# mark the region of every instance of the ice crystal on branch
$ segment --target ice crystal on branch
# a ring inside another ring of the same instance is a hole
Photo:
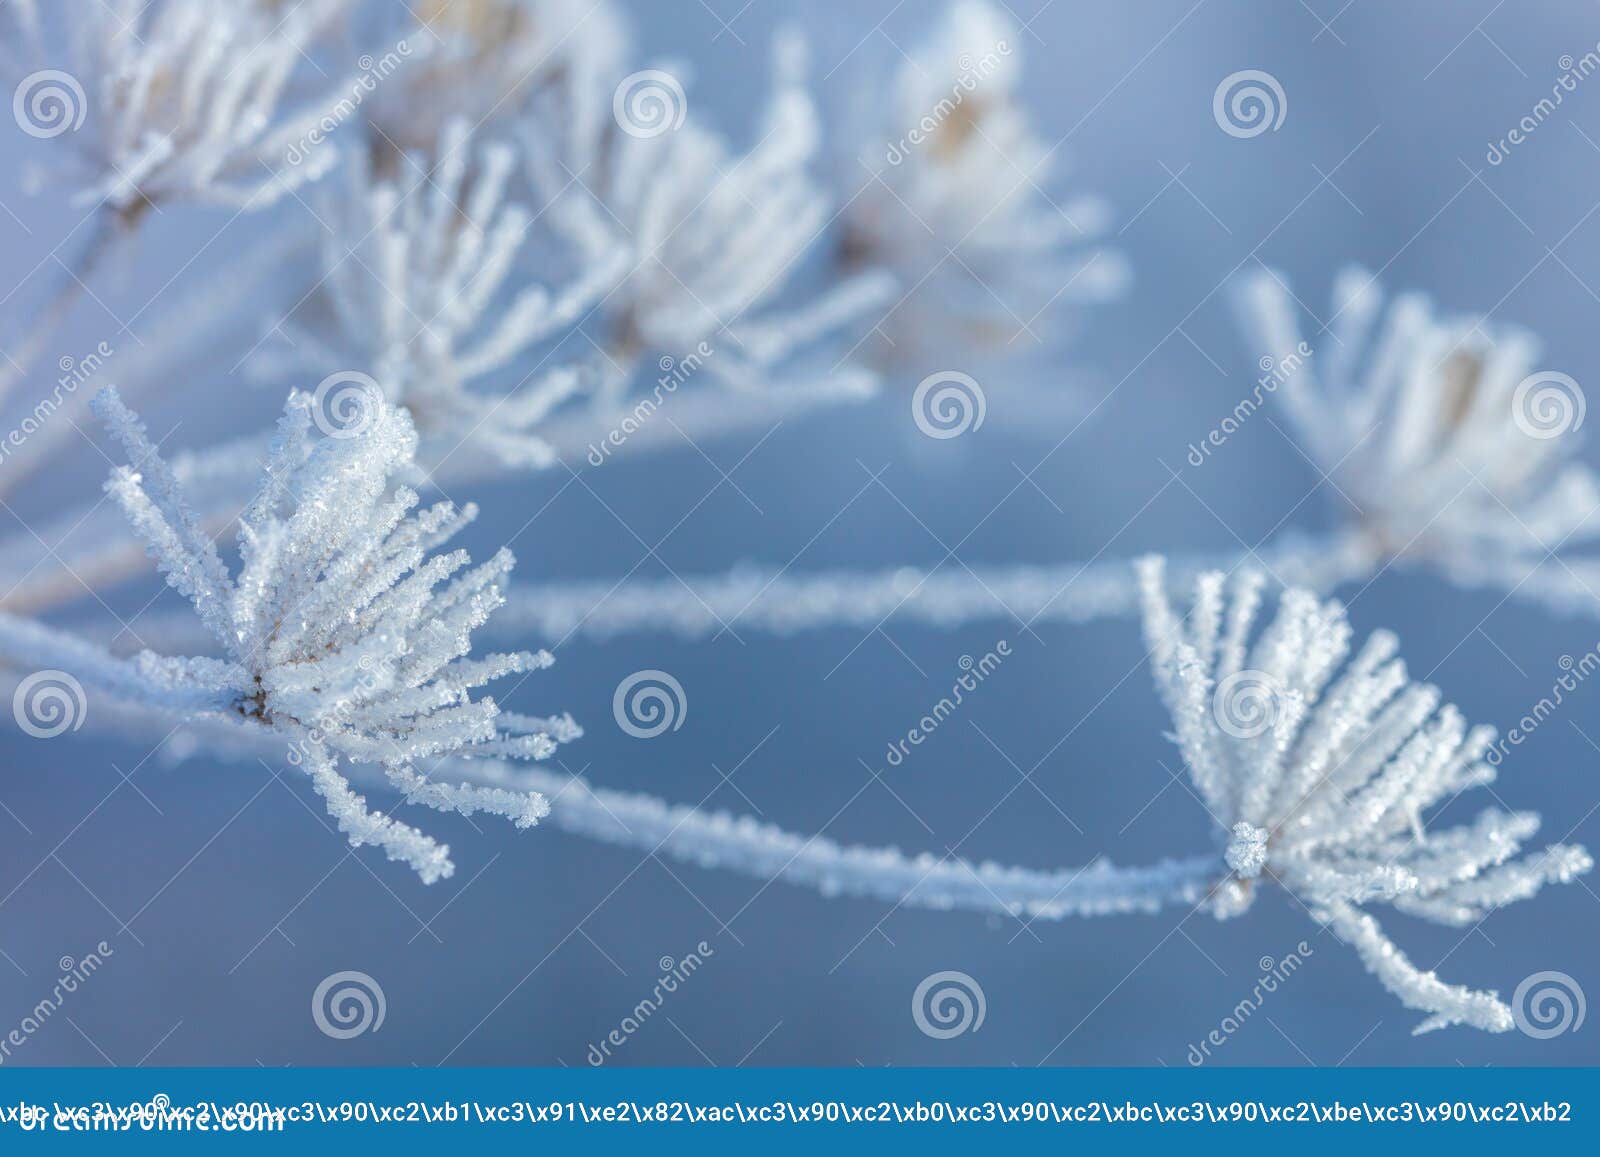
[[[419,154],[391,178],[377,176],[367,155],[358,153],[320,199],[319,214],[330,223],[319,291],[303,311],[308,317],[287,327],[291,344],[329,369],[353,364],[368,368],[390,402],[406,405],[426,442],[427,459],[463,448],[483,452],[504,466],[547,466],[554,454],[535,431],[552,410],[584,386],[586,374],[563,364],[532,374],[508,394],[484,391],[482,381],[511,370],[529,350],[570,328],[622,274],[622,250],[598,254],[574,284],[553,292],[536,283],[512,289],[534,214],[506,194],[517,160],[510,146],[492,141],[474,149],[468,124],[456,119],[445,126],[434,160]]]
[[[1593,866],[1584,849],[1560,844],[1519,860],[1520,845],[1538,830],[1537,816],[1490,809],[1469,825],[1429,830],[1427,813],[1460,793],[1492,781],[1495,772],[1482,759],[1493,738],[1493,728],[1470,728],[1433,687],[1410,683],[1393,634],[1376,631],[1351,660],[1351,629],[1342,605],[1293,588],[1281,596],[1275,618],[1258,634],[1253,630],[1264,580],[1254,572],[1203,574],[1196,583],[1193,606],[1185,622],[1167,599],[1162,559],[1139,563],[1145,627],[1155,674],[1196,792],[1227,838],[1224,860],[1229,870],[1209,901],[1219,918],[1247,909],[1264,880],[1276,881],[1356,948],[1368,968],[1409,1007],[1429,1013],[1417,1032],[1463,1023],[1496,1032],[1512,1028],[1512,1013],[1494,994],[1450,985],[1411,964],[1363,908],[1378,902],[1438,923],[1472,926],[1500,906],[1528,897],[1550,882],[1567,882]]]
[[[506,550],[471,570],[465,551],[432,553],[476,514],[443,501],[420,511],[416,492],[391,481],[411,469],[417,438],[407,411],[377,402],[361,430],[318,434],[309,396],[291,395],[256,498],[240,519],[238,573],[232,576],[193,517],[175,477],[113,389],[98,397],[95,407],[125,447],[133,465],[116,469],[107,485],[175,589],[187,597],[222,651],[222,657],[178,659],[144,653],[136,660],[157,706],[209,702],[211,710],[281,733],[352,845],[374,844],[430,882],[452,872],[447,849],[415,829],[369,809],[338,770],[341,761],[381,765],[392,783],[411,799],[443,810],[498,812],[527,827],[548,811],[542,796],[434,783],[418,765],[448,756],[542,759],[577,731],[569,718],[535,719],[502,712],[493,700],[470,693],[492,680],[549,666],[550,654],[522,652],[469,659],[472,632],[502,603],[501,586],[514,561]]]
[[[1422,293],[1400,293],[1385,310],[1383,291],[1367,271],[1351,267],[1337,276],[1329,321],[1303,345],[1295,301],[1281,276],[1266,270],[1244,280],[1239,294],[1265,352],[1282,366],[1294,366],[1279,390],[1301,445],[1356,510],[1353,515],[1382,553],[1427,556],[1453,567],[1470,567],[1485,559],[1537,561],[1567,541],[1600,538],[1600,526],[1587,522],[1600,506],[1600,482],[1575,457],[1585,402],[1579,385],[1561,373],[1535,373],[1540,351],[1538,339],[1523,330],[1474,317],[1440,317]],[[1312,350],[1302,365],[1295,352]]]

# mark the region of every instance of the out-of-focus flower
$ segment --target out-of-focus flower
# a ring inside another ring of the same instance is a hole
[[[955,0],[929,40],[905,59],[881,105],[886,110],[841,178],[860,193],[845,199],[842,261],[847,268],[880,267],[892,271],[906,294],[882,327],[891,345],[885,356],[923,359],[950,350],[972,358],[973,343],[994,348],[1031,333],[1041,341],[1073,305],[1104,301],[1119,294],[1129,279],[1123,257],[1096,246],[1110,213],[1097,197],[1060,198],[1051,190],[1058,151],[1037,137],[1019,95],[1023,60],[1019,31],[1006,13],[984,0]]]
[[[262,3],[220,5],[198,0],[69,0],[57,11],[70,53],[53,94],[18,92],[20,110],[72,118],[77,125],[67,134],[89,166],[88,178],[77,199],[88,204],[104,203],[125,218],[149,205],[188,200],[260,208],[323,174],[335,159],[333,149],[314,150],[303,165],[290,164],[290,147],[329,114],[341,94],[333,87],[289,114],[280,110],[285,90],[304,61],[308,45],[348,7],[349,0],[306,0],[279,13]],[[41,20],[35,0],[14,0],[8,7],[19,48],[32,61],[57,58],[47,21]],[[24,88],[36,78],[49,79],[37,72],[21,80]]]
[[[327,370],[358,365],[377,382],[389,402],[407,406],[424,440],[424,461],[460,451],[486,454],[505,467],[545,466],[553,454],[536,431],[549,412],[585,385],[586,373],[576,366],[526,367],[519,362],[533,348],[570,328],[623,273],[623,251],[596,255],[572,284],[552,293],[540,284],[516,285],[517,266],[535,215],[506,194],[516,161],[512,147],[492,141],[475,148],[466,121],[449,121],[432,160],[422,157],[389,178],[376,177],[365,154],[352,156],[346,181],[332,177],[317,212],[327,224],[320,286],[285,329],[298,354]],[[484,389],[484,382],[511,373],[519,377],[511,392]]]
[[[373,151],[382,152],[385,144],[402,152],[426,152],[438,144],[449,118],[464,117],[474,129],[521,112],[531,98],[556,90],[588,90],[582,78],[596,71],[610,72],[627,52],[628,36],[624,20],[607,0],[422,0],[406,5],[381,5],[378,26],[363,32],[363,41],[379,49],[403,37],[417,57],[381,85],[363,111],[374,134]]]
[[[1249,276],[1239,286],[1244,310],[1266,352],[1279,366],[1292,367],[1278,389],[1298,441],[1354,510],[1352,515],[1383,555],[1422,555],[1451,567],[1475,567],[1485,560],[1520,559],[1538,561],[1562,543],[1600,538],[1600,525],[1587,522],[1600,507],[1600,481],[1575,457],[1585,402],[1580,386],[1562,374],[1534,372],[1541,351],[1534,335],[1475,317],[1440,317],[1422,293],[1399,294],[1385,311],[1383,291],[1367,271],[1350,267],[1335,281],[1331,316],[1310,339],[1303,339],[1295,300],[1282,277],[1268,270]]]
[[[621,390],[641,357],[655,352],[678,358],[704,343],[713,351],[704,364],[727,382],[742,387],[769,384],[794,354],[888,301],[891,282],[877,271],[833,285],[803,307],[769,310],[825,231],[832,211],[829,198],[809,171],[821,138],[818,113],[804,85],[805,51],[797,36],[785,33],[776,43],[774,88],[755,146],[739,155],[725,138],[702,126],[681,83],[668,71],[653,68],[622,79],[605,98],[613,119],[588,140],[552,123],[553,114],[569,115],[574,104],[595,107],[600,95],[571,89],[563,100],[536,110],[524,128],[531,177],[551,205],[552,218],[579,247],[590,251],[625,243],[633,257],[631,272],[605,302],[605,349],[611,371],[613,395]]]

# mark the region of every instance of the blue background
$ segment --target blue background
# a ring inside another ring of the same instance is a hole
[[[1589,80],[1501,166],[1488,166],[1484,150],[1551,91],[1563,53],[1581,57],[1600,40],[1600,11],[1583,3],[1165,2],[1090,6],[1017,0],[1028,98],[1045,141],[1061,140],[1073,172],[1052,190],[1102,192],[1116,203],[1112,232],[1136,271],[1131,296],[1086,315],[1071,349],[1028,349],[1019,364],[985,373],[989,422],[949,443],[921,438],[909,418],[910,380],[892,377],[877,402],[781,425],[726,481],[695,451],[617,459],[571,486],[566,471],[474,487],[485,514],[465,540],[482,557],[539,512],[513,543],[522,580],[619,576],[660,540],[638,576],[712,574],[747,559],[796,569],[997,563],[1255,546],[1279,527],[1331,526],[1338,506],[1270,410],[1197,470],[1184,455],[1250,389],[1259,352],[1240,338],[1222,285],[1263,260],[1319,309],[1338,266],[1356,260],[1453,308],[1529,325],[1547,339],[1546,365],[1586,383],[1600,378],[1592,340],[1600,307],[1600,81]],[[1545,1041],[1457,1029],[1413,1039],[1408,1013],[1290,898],[1270,892],[1240,921],[1142,917],[1037,924],[833,899],[542,831],[419,813],[412,820],[451,843],[458,875],[431,888],[326,831],[319,802],[292,770],[198,758],[174,769],[146,756],[151,742],[89,728],[68,741],[0,734],[0,1030],[21,1019],[54,982],[54,961],[108,940],[116,954],[13,1064],[576,1064],[652,990],[660,957],[680,958],[705,939],[716,954],[613,1059],[618,1064],[1175,1065],[1252,990],[1261,957],[1281,958],[1306,939],[1315,954],[1215,1055],[1214,1064],[1571,1064],[1600,1058],[1600,1025]],[[893,623],[864,640],[853,630],[695,642],[644,636],[572,643],[509,706],[574,712],[589,733],[562,758],[597,783],[761,815],[791,830],[1044,867],[1205,851],[1215,836],[1181,778],[1131,622],[1019,632],[999,621],[946,632]],[[644,52],[692,60],[691,108],[744,140],[754,131],[774,28],[796,18],[810,35],[817,92],[841,125],[933,22],[932,4],[636,4]],[[1397,628],[1411,669],[1440,685],[1471,719],[1509,727],[1600,634],[1600,622],[1563,620],[1419,574],[1390,572],[1352,603],[1356,629]],[[1508,993],[1530,972],[1557,969],[1596,989],[1597,899],[1588,881],[1501,911],[1469,934],[1384,915],[1395,940],[1447,979]],[[207,247],[228,214],[166,211],[152,222],[134,266],[80,311],[43,364],[106,339],[126,350],[160,309],[124,322],[167,281],[192,290],[275,220],[238,221]],[[1587,686],[1505,764],[1497,796],[1546,815],[1545,838],[1600,844],[1596,690]],[[270,420],[282,397],[232,367],[282,294],[173,358],[150,424],[188,447]],[[19,165],[51,144],[0,132],[0,246],[9,290],[78,219],[54,189],[28,195]],[[673,672],[690,701],[682,730],[642,742],[613,726],[610,696],[622,677],[645,666]],[[317,981],[343,968],[370,972],[388,996],[383,1030],[348,1042],[324,1038],[308,1014]],[[1289,95],[1283,128],[1248,141],[1218,131],[1210,100],[1221,77],[1246,67],[1272,71]],[[1015,654],[913,759],[885,769],[882,752],[949,689],[962,654],[979,655],[1004,636]],[[946,968],[970,973],[988,997],[982,1030],[941,1042],[918,1032],[909,1011],[916,983]],[[84,442],[13,504],[30,521],[93,495],[107,462]],[[107,597],[125,617],[160,589],[153,578]],[[731,471],[749,444],[707,447]],[[1492,802],[1482,791],[1452,806],[1463,819]],[[1075,397],[1101,405],[1072,435]],[[88,602],[77,621],[112,622]]]

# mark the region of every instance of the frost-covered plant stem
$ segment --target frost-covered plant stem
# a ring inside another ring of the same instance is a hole
[[[1129,562],[1119,558],[1051,564],[967,566],[951,560],[932,572],[909,566],[874,572],[843,571],[807,572],[746,566],[719,575],[645,580],[555,583],[514,587],[494,630],[558,640],[576,632],[602,638],[631,633],[667,632],[692,637],[749,629],[784,634],[835,627],[869,629],[889,619],[953,628],[968,622],[1000,619],[1076,623],[1137,616],[1139,593],[1128,582]],[[1324,591],[1372,577],[1382,562],[1359,533],[1324,539],[1287,537],[1248,556],[1218,553],[1174,557],[1171,564],[1176,574],[1191,575],[1206,569],[1255,565],[1280,584]]]

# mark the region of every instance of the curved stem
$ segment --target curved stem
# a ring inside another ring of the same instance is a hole
[[[1154,912],[1166,905],[1200,903],[1223,870],[1215,856],[1163,860],[1146,868],[1117,867],[1102,859],[1081,867],[1045,870],[972,862],[952,856],[906,855],[897,849],[842,845],[821,835],[805,837],[744,816],[669,803],[648,795],[592,787],[585,779],[537,769],[514,769],[489,764],[465,768],[483,782],[541,792],[552,806],[545,822],[586,837],[666,855],[701,866],[812,888],[826,896],[855,895],[918,908],[957,909],[1050,919]]]
[[[948,628],[975,621],[1011,619],[1031,626],[1035,621],[1080,622],[1136,616],[1139,599],[1129,560],[1111,559],[1080,563],[946,568],[930,573],[909,567],[876,572],[834,571],[804,574],[750,567],[712,576],[614,583],[590,582],[513,587],[506,606],[485,628],[494,634],[533,634],[559,640],[577,633],[603,638],[633,632],[672,633],[692,637],[748,628],[782,634],[829,627],[872,628],[892,618]],[[1379,560],[1353,531],[1322,540],[1287,538],[1250,556],[1209,554],[1174,558],[1168,566],[1174,585],[1190,582],[1203,569],[1257,563],[1285,586],[1305,586],[1320,591],[1369,576]]]
[[[498,761],[454,758],[443,761],[427,778],[437,783],[456,779],[480,786],[540,793],[550,801],[549,823],[583,836],[757,877],[814,888],[826,896],[857,895],[915,907],[993,912],[1047,919],[1153,912],[1167,904],[1195,904],[1203,899],[1221,870],[1215,856],[1164,860],[1144,868],[1119,868],[1102,859],[1082,867],[1046,871],[923,854],[911,857],[894,848],[843,846],[821,835],[804,837],[749,818],[667,803],[652,796],[591,787],[584,779],[534,768],[514,768]],[[215,755],[240,756],[269,743],[282,752],[282,739],[264,730],[252,736],[205,695],[193,690],[154,686],[148,671],[72,634],[0,613],[0,662],[21,670],[48,668],[67,672],[90,693],[218,731],[223,741],[206,746]]]

